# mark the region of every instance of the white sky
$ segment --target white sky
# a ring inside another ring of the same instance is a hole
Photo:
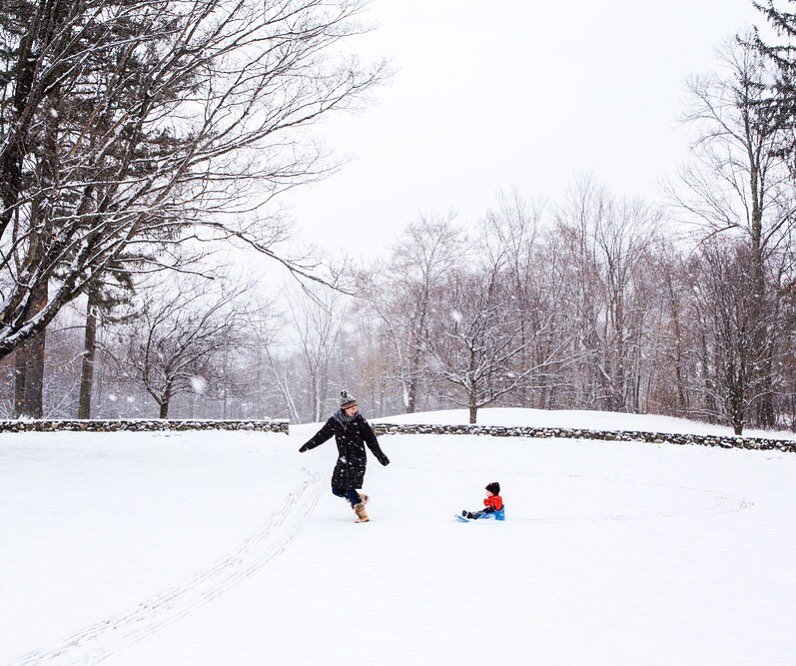
[[[541,196],[558,201],[578,171],[592,170],[600,181],[619,194],[656,197],[659,181],[685,159],[688,145],[686,131],[676,122],[685,105],[684,78],[715,68],[714,47],[741,28],[763,21],[748,0],[670,0],[664,3],[641,0],[569,0],[565,3],[518,0],[373,0],[368,16],[378,27],[352,46],[366,57],[381,55],[390,59],[396,72],[391,82],[375,92],[375,103],[359,113],[333,116],[317,129],[327,144],[351,160],[341,171],[322,182],[293,192],[288,201],[301,230],[299,239],[359,255],[385,252],[408,223],[422,213],[456,212],[463,225],[479,218],[494,202],[497,190],[515,187],[529,200]]]

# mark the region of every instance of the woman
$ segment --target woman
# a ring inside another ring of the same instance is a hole
[[[376,437],[370,425],[358,411],[356,399],[345,391],[341,391],[340,408],[311,439],[298,450],[302,453],[318,446],[334,436],[338,449],[338,458],[332,475],[332,493],[339,497],[343,497],[349,501],[357,517],[355,522],[368,522],[369,518],[365,509],[368,499],[367,495],[359,493],[358,489],[362,488],[366,466],[365,443],[382,465],[387,466],[390,461],[380,448]]]

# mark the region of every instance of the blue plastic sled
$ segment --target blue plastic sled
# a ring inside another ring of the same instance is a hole
[[[478,518],[469,519],[465,517],[460,514],[455,514],[455,518],[462,522],[470,522],[473,520],[488,520],[505,521],[505,505],[501,510],[486,514]]]

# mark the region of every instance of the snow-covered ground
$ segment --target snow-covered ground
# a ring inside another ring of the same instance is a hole
[[[796,651],[791,615],[796,603],[796,455],[696,447],[562,440],[496,439],[471,436],[390,436],[380,441],[393,463],[384,469],[371,459],[366,480],[372,523],[355,525],[350,509],[327,491],[336,452],[332,442],[300,456],[296,451],[315,426],[297,426],[290,435],[243,433],[24,434],[0,436],[0,664],[69,664],[101,662],[120,665],[317,664],[677,664],[790,664]],[[480,506],[485,483],[500,480],[507,509],[507,522],[457,523],[452,513]],[[540,415],[483,410],[480,420],[511,425]],[[593,414],[579,417],[596,428]]]

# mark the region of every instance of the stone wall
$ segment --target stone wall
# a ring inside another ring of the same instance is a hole
[[[404,434],[411,435],[481,435],[503,437],[590,439],[612,441],[663,443],[763,450],[775,450],[796,453],[796,440],[707,435],[658,433],[641,431],[610,431],[568,428],[542,428],[527,426],[441,425],[372,423],[376,435]],[[215,430],[250,431],[289,433],[289,422],[285,420],[194,420],[129,419],[125,420],[10,420],[0,421],[0,432],[50,432],[65,431],[88,432],[132,432]]]
[[[796,440],[783,440],[763,438],[686,434],[676,434],[636,431],[610,431],[568,428],[541,428],[525,426],[515,427],[467,425],[432,425],[372,423],[376,435],[403,434],[423,434],[484,435],[500,437],[558,438],[657,443],[668,443],[680,445],[693,445],[764,450],[776,450],[788,452],[796,452]]]
[[[130,432],[217,430],[253,431],[288,433],[289,422],[285,420],[201,420],[181,419],[177,420],[147,419],[102,420],[8,420],[0,421],[0,433],[9,432],[50,432],[65,431],[88,432],[112,432],[123,431]]]

